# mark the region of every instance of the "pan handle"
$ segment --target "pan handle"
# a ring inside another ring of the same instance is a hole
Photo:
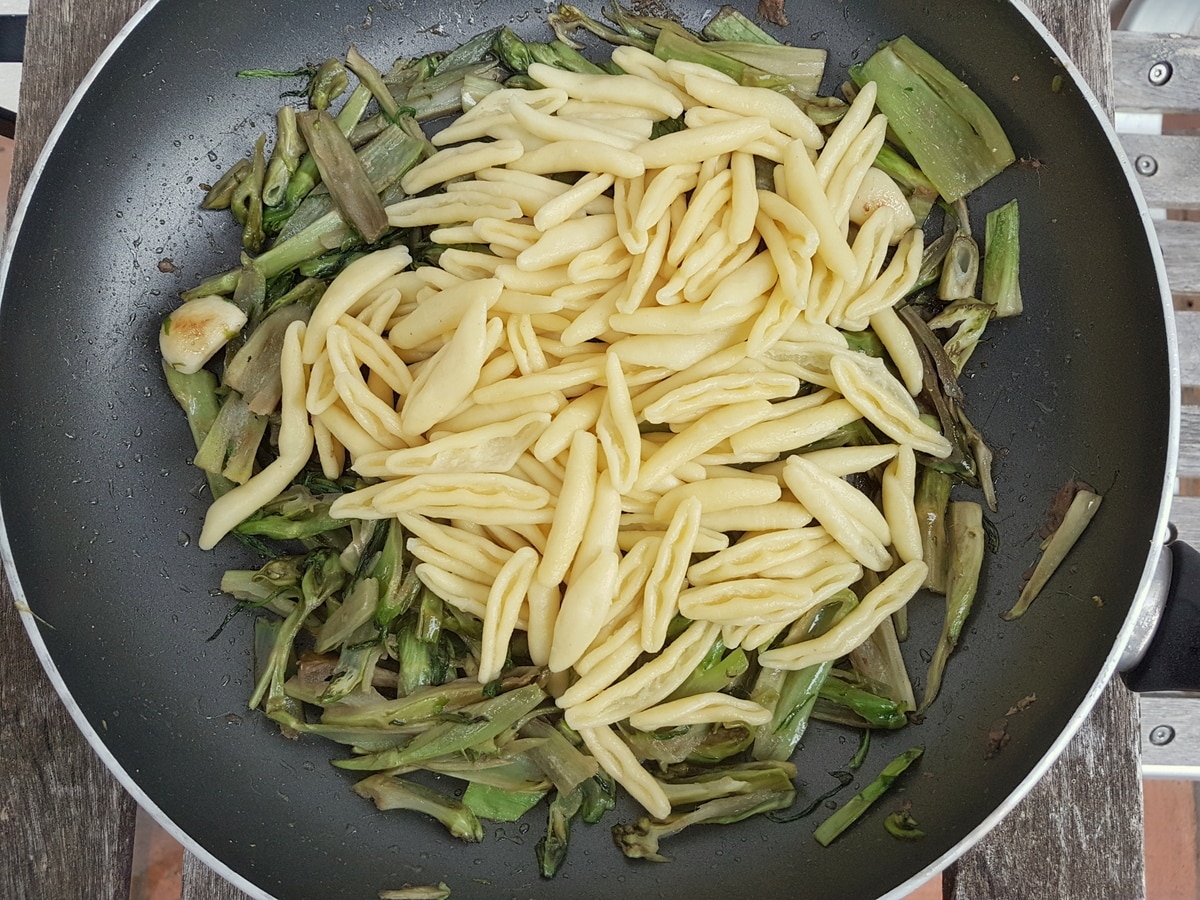
[[[1184,542],[1176,540],[1166,546],[1159,568],[1160,577],[1165,567],[1169,585],[1165,593],[1165,603],[1156,626],[1151,624],[1152,633],[1139,660],[1123,673],[1127,686],[1136,692],[1200,690],[1200,551]]]

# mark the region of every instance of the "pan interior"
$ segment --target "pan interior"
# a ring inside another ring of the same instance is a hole
[[[1064,69],[1009,3],[790,2],[787,40],[827,46],[833,73],[868,55],[879,40],[907,32],[975,86],[1006,126],[1020,163],[971,198],[976,217],[1017,195],[1022,213],[1024,316],[993,324],[965,379],[971,416],[997,451],[999,545],[938,703],[919,726],[876,737],[858,788],[903,748],[923,744],[926,755],[902,788],[828,850],[811,840],[812,819],[783,825],[760,820],[687,834],[666,846],[670,866],[628,862],[611,846],[606,825],[576,829],[569,862],[553,883],[538,878],[533,851],[542,821],[491,827],[482,845],[460,845],[420,816],[382,814],[349,791],[351,778],[327,765],[338,749],[315,739],[288,741],[245,704],[251,689],[251,618],[242,615],[211,640],[229,605],[213,591],[224,568],[254,566],[255,558],[229,541],[208,555],[194,547],[205,503],[200,475],[188,465],[191,437],[158,372],[157,328],[179,291],[237,262],[237,237],[224,217],[199,213],[200,183],[212,181],[271,125],[279,84],[232,77],[239,69],[320,61],[353,43],[377,63],[452,45],[496,23],[544,36],[543,9],[511,0],[487,0],[467,8],[413,2],[329,4],[320,0],[159,0],[95,79],[45,163],[13,244],[0,310],[0,496],[8,539],[25,599],[43,623],[41,637],[73,697],[118,763],[160,811],[201,846],[258,887],[278,897],[361,897],[405,883],[448,882],[457,897],[609,897],[620,890],[650,896],[779,895],[782,884],[801,893],[855,897],[883,894],[950,850],[1018,786],[1065,726],[1106,661],[1133,599],[1154,532],[1168,456],[1169,364],[1163,306],[1141,216],[1102,127],[1071,80],[1052,88]],[[1036,530],[1054,492],[1071,476],[1088,480],[1106,495],[1104,510],[1051,589],[1019,623],[1000,621],[1037,549]],[[854,734],[814,726],[799,757],[801,802],[825,790],[856,748]],[[912,605],[911,670],[920,674],[940,628],[941,600],[926,597]],[[879,823],[904,800],[928,836],[916,845],[892,840]],[[988,732],[1020,699],[1037,700],[1007,723],[1010,744],[992,755]],[[694,23],[710,9],[682,0],[672,10]]]

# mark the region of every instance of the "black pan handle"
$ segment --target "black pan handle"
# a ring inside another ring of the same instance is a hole
[[[22,62],[26,28],[26,15],[0,15],[0,62]],[[12,138],[15,132],[15,111],[0,108],[0,136]]]
[[[1200,690],[1200,551],[1182,541],[1173,541],[1168,546],[1171,558],[1171,578],[1166,603],[1153,637],[1142,659],[1123,675],[1128,687],[1137,692]]]

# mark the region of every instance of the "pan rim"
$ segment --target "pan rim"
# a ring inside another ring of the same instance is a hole
[[[1018,0],[1004,0],[1016,10],[1063,64],[1064,70],[1095,116],[1131,191],[1155,269],[1158,296],[1162,305],[1168,364],[1169,387],[1166,456],[1154,529],[1139,582],[1127,615],[1106,657],[1079,705],[1042,756],[1001,803],[975,827],[930,864],[882,896],[879,900],[899,900],[960,858],[1005,818],[1045,775],[1075,737],[1116,672],[1122,654],[1146,609],[1166,600],[1152,591],[1155,571],[1169,539],[1169,521],[1179,456],[1181,401],[1181,380],[1177,335],[1164,262],[1147,204],[1108,114],[1068,54],[1040,20]],[[13,592],[16,608],[41,666],[88,744],[131,797],[186,849],[219,875],[256,900],[275,900],[275,896],[259,888],[208,851],[164,813],[117,760],[75,700],[44,640],[36,616],[31,610],[15,564],[0,501],[0,562]],[[48,162],[66,128],[86,94],[125,41],[161,1],[151,0],[139,8],[103,51],[73,93],[39,152],[11,221],[0,260],[0,305],[4,299],[17,238]]]

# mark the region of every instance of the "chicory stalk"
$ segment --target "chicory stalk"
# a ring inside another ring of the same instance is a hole
[[[219,413],[194,459],[194,464],[209,473],[222,475],[236,484],[243,484],[253,473],[254,462],[268,423],[267,417],[253,413],[240,394],[231,390],[226,396]]]
[[[795,799],[795,791],[789,782],[787,789],[758,791],[725,797],[707,802],[684,814],[672,814],[659,823],[643,816],[636,823],[615,825],[612,830],[614,841],[626,857],[647,859],[657,862],[668,862],[668,858],[661,855],[659,849],[661,841],[693,825],[702,824],[730,824],[755,815],[789,807]]]
[[[581,751],[553,726],[540,719],[533,719],[522,728],[522,735],[538,739],[538,743],[525,752],[554,784],[560,794],[570,793],[581,784],[593,778],[600,770],[594,757]]]
[[[1036,598],[1083,533],[1087,526],[1098,511],[1102,501],[1102,496],[1089,490],[1081,489],[1075,495],[1061,524],[1042,545],[1042,553],[1029,580],[1024,586],[1017,602],[1003,617],[1007,620],[1019,618]]]
[[[914,501],[922,540],[923,558],[928,567],[928,574],[924,586],[937,593],[945,594],[949,552],[946,518],[952,482],[952,477],[930,466],[922,466],[919,471]]]
[[[291,303],[268,315],[251,333],[224,369],[223,378],[225,384],[241,394],[250,411],[258,415],[269,415],[275,411],[282,394],[282,382],[280,370],[284,333],[293,321],[307,321],[312,309],[300,303]]]
[[[260,251],[265,240],[265,234],[263,228],[263,199],[262,195],[265,173],[265,165],[264,151],[266,139],[265,133],[257,139],[254,148],[249,171],[245,177],[236,186],[231,197],[230,208],[235,220],[243,226],[242,239],[243,247],[252,254]]]
[[[985,228],[985,253],[983,263],[982,301],[994,308],[996,317],[1005,317],[1020,314],[1023,308],[1019,279],[1020,262],[1019,219],[1018,201],[1014,200],[988,213]]]
[[[320,173],[322,182],[328,189],[342,217],[369,243],[377,241],[389,228],[385,210],[352,146],[331,117],[322,111],[313,110],[298,114],[297,123]]]
[[[903,143],[904,147],[945,200],[952,202],[972,192],[1016,160],[1004,131],[984,101],[939,62],[905,35],[882,47],[866,61],[850,68],[851,78],[860,86],[873,80],[877,86],[877,106],[887,117],[889,126]]]
[[[230,209],[235,191],[242,180],[249,176],[251,169],[251,163],[249,159],[241,158],[234,163],[215,183],[208,188],[205,195],[200,204],[201,209],[210,210]]]
[[[565,860],[569,845],[571,828],[571,821],[580,810],[583,800],[582,787],[565,793],[558,790],[549,805],[547,827],[546,833],[536,846],[535,851],[541,875],[546,878],[554,877]]]
[[[825,700],[851,711],[871,727],[887,729],[894,729],[902,727],[908,723],[903,704],[879,695],[850,683],[837,676],[836,668],[824,681],[819,690],[820,699]]]
[[[284,201],[288,182],[297,168],[306,148],[299,132],[293,107],[285,105],[278,110],[276,117],[276,139],[267,167],[262,190],[263,203],[268,207],[275,207]]]
[[[477,818],[499,822],[514,822],[539,803],[547,794],[549,790],[517,791],[496,787],[479,782],[471,782],[463,794],[462,803],[474,813]]]
[[[291,540],[301,540],[329,532],[347,528],[347,520],[331,517],[329,511],[336,494],[315,494],[303,485],[294,484],[238,525],[235,530],[237,534],[264,537],[282,541]]]
[[[465,707],[460,710],[462,721],[443,723],[424,732],[405,747],[343,760],[335,760],[333,764],[340,768],[355,770],[380,770],[419,762],[423,760],[461,751],[493,739],[514,725],[543,701],[547,696],[540,686],[532,684]]]
[[[931,329],[944,330],[954,329],[954,333],[944,342],[944,348],[955,369],[956,373],[960,374],[979,343],[988,323],[996,311],[994,306],[971,299],[956,300],[948,305],[936,316],[927,323]]]
[[[413,810],[430,816],[442,823],[453,836],[469,842],[482,842],[484,830],[476,815],[462,802],[417,783],[386,773],[382,773],[359,780],[352,789],[362,797],[372,800],[379,810],[404,809]]]
[[[184,410],[196,449],[203,445],[220,411],[220,400],[217,393],[218,386],[216,376],[207,369],[201,369],[192,374],[183,374],[164,361],[163,370],[168,387],[176,401]],[[210,491],[214,499],[225,493],[235,484],[223,475],[207,472]]]
[[[672,700],[701,693],[725,691],[748,671],[750,664],[744,650],[737,648],[726,655],[724,642],[718,637],[706,655],[683,683],[665,699]]]
[[[580,49],[584,46],[573,39],[575,32],[582,29],[611,44],[633,46],[652,53],[654,44],[654,35],[648,35],[637,32],[630,34],[612,28],[587,15],[576,6],[560,3],[555,11],[546,18],[557,38],[570,46]]]
[[[814,833],[814,838],[824,846],[827,846],[863,815],[876,800],[891,787],[894,783],[922,754],[924,747],[915,747],[901,754],[889,763],[875,780],[822,823]]]
[[[908,710],[915,710],[916,704],[911,682],[899,645],[897,631],[891,617],[884,619],[867,640],[850,654],[851,663],[855,671],[866,677],[878,682],[887,688],[887,696]]]
[[[350,634],[342,644],[340,655],[327,687],[322,696],[323,703],[339,702],[363,685],[370,685],[376,665],[385,651],[377,630],[368,622]]]
[[[949,504],[947,515],[947,538],[949,546],[949,555],[946,579],[946,609],[942,631],[929,666],[924,694],[917,712],[924,712],[937,696],[947,661],[956,646],[976,596],[986,545],[981,506],[974,502],[957,501]]]
[[[796,776],[796,767],[788,761],[754,761],[714,767],[694,775],[659,779],[673,808],[704,802],[724,797],[761,791],[785,791],[793,789],[793,780]]]
[[[944,259],[938,289],[939,300],[950,301],[975,297],[979,269],[979,250],[976,241],[968,234],[959,231],[953,236]]]

